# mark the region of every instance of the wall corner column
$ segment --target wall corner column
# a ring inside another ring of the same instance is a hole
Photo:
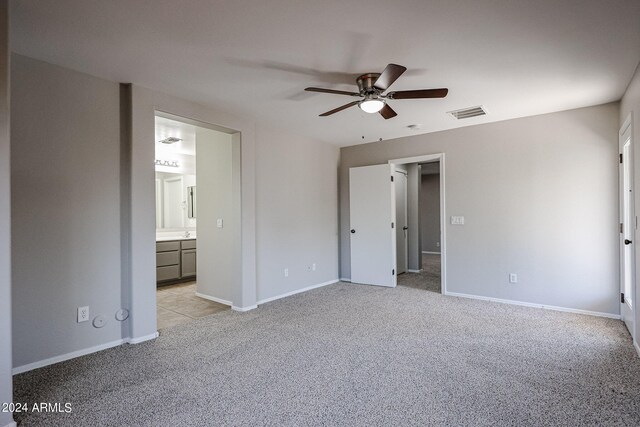
[[[12,336],[11,259],[11,190],[10,181],[11,177],[10,152],[10,61],[11,55],[9,39],[9,0],[0,0],[0,63],[0,404],[12,402],[13,396],[12,373]],[[11,412],[0,412],[0,426],[15,426]]]

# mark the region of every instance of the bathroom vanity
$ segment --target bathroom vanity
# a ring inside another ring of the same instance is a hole
[[[156,266],[157,282],[158,286],[180,282],[194,280],[196,276],[196,239],[192,238],[172,238],[171,240],[163,239],[156,240]]]

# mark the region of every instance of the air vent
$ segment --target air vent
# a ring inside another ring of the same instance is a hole
[[[182,141],[182,139],[174,137],[169,137],[159,141],[160,142],[166,144],[173,144],[179,141]]]
[[[451,116],[458,120],[463,119],[480,116],[486,115],[487,113],[483,106],[477,106],[475,107],[471,107],[467,108],[448,112]]]

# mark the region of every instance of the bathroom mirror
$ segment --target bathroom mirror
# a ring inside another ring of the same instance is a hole
[[[196,225],[196,183],[194,174],[181,174],[156,172],[156,229],[164,231],[181,231],[187,229],[194,229]]]

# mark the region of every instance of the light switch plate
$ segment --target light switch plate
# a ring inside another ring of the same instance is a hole
[[[464,225],[464,216],[451,216],[451,224],[454,225]]]
[[[219,219],[221,218],[217,219],[217,228],[223,228],[223,219]]]

